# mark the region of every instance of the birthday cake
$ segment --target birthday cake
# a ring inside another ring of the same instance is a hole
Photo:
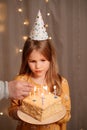
[[[60,113],[61,112],[63,108],[62,109],[61,98],[58,96],[55,98],[54,94],[50,93],[51,94],[44,95],[44,97],[36,95],[37,96],[33,95],[29,96],[24,99],[23,100],[21,108],[22,111],[35,119],[39,121],[42,121],[52,116],[57,113]]]

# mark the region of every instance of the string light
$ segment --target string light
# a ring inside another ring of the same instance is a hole
[[[50,12],[47,11],[48,9],[47,5],[48,5],[49,0],[45,0],[46,4],[46,19],[47,21],[47,15],[49,17],[50,16]],[[49,25],[47,24],[45,24],[45,26],[47,29]],[[49,39],[52,39],[51,35],[50,37],[49,35]]]
[[[22,2],[23,2],[23,0],[19,0],[20,3],[20,5],[18,4],[19,7],[18,7],[18,12],[23,13],[24,11],[22,6],[23,6],[23,3]],[[23,20],[23,24],[21,25],[28,26],[29,25],[29,20],[28,19],[25,19]],[[20,47],[16,49],[16,53],[21,53],[22,52],[22,49],[20,49],[21,47]],[[22,38],[23,40],[26,41],[27,38],[29,37],[26,34],[24,36],[22,36]],[[50,12],[47,12],[48,8],[46,7],[46,16],[50,16]],[[47,24],[45,24],[45,27],[48,28],[49,25],[48,25],[48,23]],[[49,2],[49,0],[45,0],[46,4]],[[52,39],[52,37],[51,36],[49,36],[49,39]],[[22,16],[23,14],[21,15]],[[20,42],[21,43],[22,41]],[[47,6],[47,5],[46,5]],[[47,18],[46,19],[47,19]]]
[[[50,0],[45,0],[47,2]]]
[[[0,112],[1,117],[4,113],[2,112]]]
[[[22,49],[19,49],[19,52],[22,52]]]
[[[20,8],[19,7],[18,12],[22,12],[24,11]]]
[[[22,52],[24,50],[17,48],[16,47],[16,52],[17,54]]]
[[[45,26],[47,29],[48,25],[48,24],[46,24]]]
[[[49,37],[50,41],[52,38],[53,37]]]
[[[47,16],[50,16],[50,13],[47,13]]]
[[[23,36],[23,40],[26,40],[28,37],[27,36]]]
[[[25,20],[23,24],[25,25],[29,25],[29,21],[27,20]]]
[[[29,20],[26,18],[24,18],[25,14],[25,11],[24,4],[23,0],[18,0],[17,3],[18,6],[17,11],[22,14],[18,17],[22,17],[21,18],[22,23],[20,23],[21,33],[20,35],[22,36],[20,36],[21,40],[19,42],[18,48],[16,48],[16,54],[20,53],[24,50],[21,49],[23,45],[22,46],[22,42],[24,45],[24,42],[27,38],[28,37],[26,33],[25,35],[24,32],[25,34],[25,28],[26,30],[25,26],[28,26],[29,24]],[[22,26],[24,25],[24,26],[23,28]],[[22,30],[23,32],[22,34]],[[24,34],[24,35],[24,36],[22,35]],[[18,13],[18,15],[19,15],[19,14]],[[23,30],[23,29],[24,29],[24,30]]]

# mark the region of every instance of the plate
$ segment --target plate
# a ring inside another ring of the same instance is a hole
[[[64,117],[66,113],[66,110],[64,106],[63,109],[59,112],[52,116],[46,119],[47,120],[39,121],[37,120],[25,113],[20,110],[17,111],[17,114],[20,119],[28,123],[38,125],[44,125],[56,122]]]

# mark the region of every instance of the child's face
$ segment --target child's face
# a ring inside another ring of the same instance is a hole
[[[50,64],[50,63],[39,51],[35,50],[33,50],[28,59],[28,64],[30,69],[31,69],[33,76],[37,77],[41,77],[45,76],[45,75],[49,68]]]

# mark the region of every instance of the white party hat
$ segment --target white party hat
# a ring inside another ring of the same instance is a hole
[[[41,14],[40,9],[39,11],[35,21],[34,25],[30,33],[30,36],[29,37],[33,40],[39,40],[37,41],[41,40],[45,40],[48,39],[48,35],[46,31],[45,25]]]

